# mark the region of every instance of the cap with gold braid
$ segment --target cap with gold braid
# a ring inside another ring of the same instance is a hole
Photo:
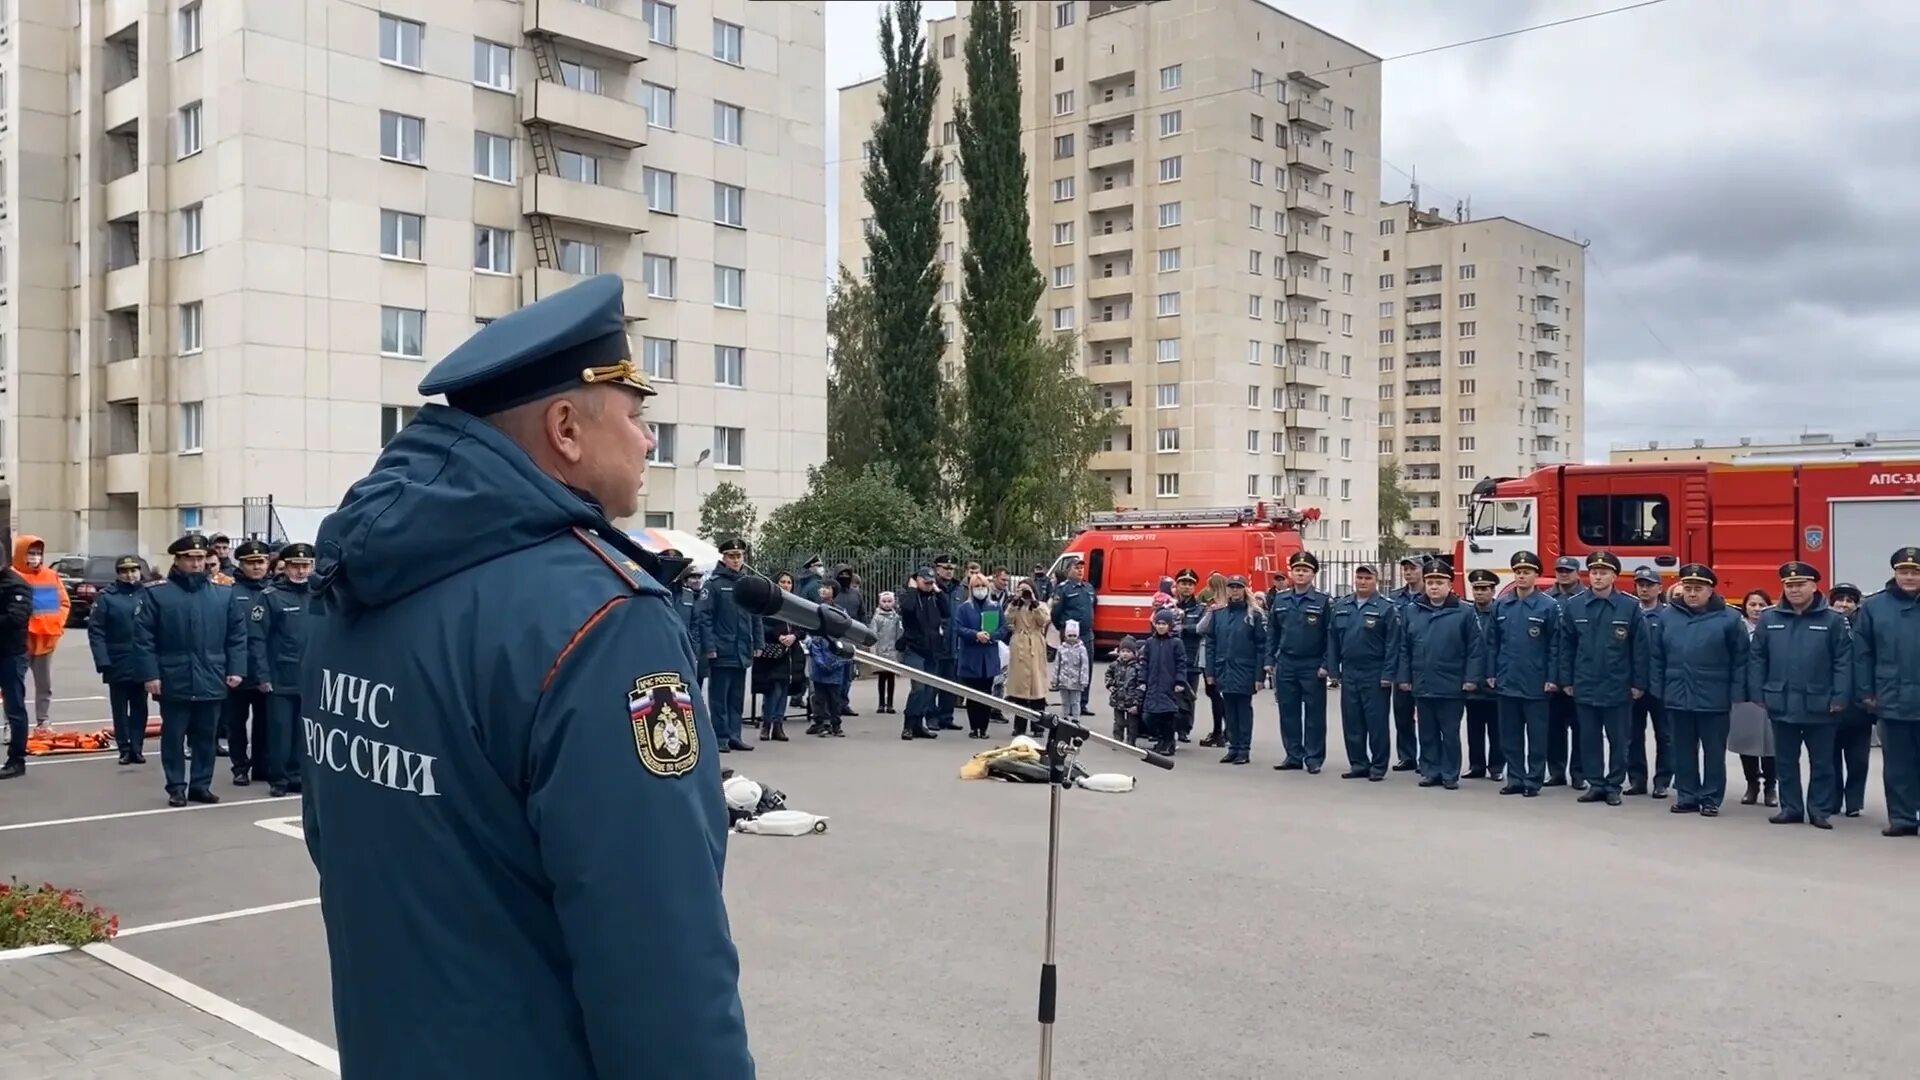
[[[643,372],[633,363],[623,308],[624,283],[618,275],[603,273],[489,323],[441,360],[418,386],[422,395],[444,394],[450,406],[477,415],[488,415],[573,388],[602,383],[621,386],[647,397],[656,393]]]
[[[1612,552],[1604,550],[1595,550],[1588,555],[1586,565],[1589,570],[1604,568],[1618,573],[1622,568],[1621,560]]]
[[[1289,568],[1305,567],[1316,572],[1320,569],[1320,563],[1316,556],[1310,552],[1304,550],[1293,553],[1290,557],[1288,563]]]
[[[1920,570],[1920,547],[1908,546],[1898,549],[1892,556],[1890,563],[1892,569]]]
[[[1810,564],[1800,561],[1789,561],[1779,567],[1779,579],[1784,584],[1811,582],[1816,583],[1820,581],[1820,572]]]
[[[1682,566],[1678,573],[1678,579],[1680,583],[1705,585],[1710,587],[1717,585],[1717,577],[1709,567],[1700,563],[1689,563]]]
[[[209,544],[207,539],[204,535],[197,533],[187,533],[175,540],[167,549],[169,555],[178,556],[202,556],[208,554]]]

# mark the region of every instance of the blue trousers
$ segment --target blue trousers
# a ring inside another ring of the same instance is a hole
[[[1590,705],[1575,701],[1576,715],[1575,726],[1584,776],[1597,790],[1619,792],[1624,786],[1627,774],[1628,749],[1627,742],[1631,710],[1630,704],[1606,705]]]
[[[1540,791],[1549,764],[1546,753],[1549,740],[1550,704],[1548,700],[1502,696],[1497,699],[1500,740],[1507,770],[1508,783],[1528,791]]]
[[[1883,788],[1887,804],[1889,825],[1895,827],[1912,827],[1920,823],[1920,721],[1900,719],[1884,719],[1879,724],[1882,747]]]
[[[1280,734],[1287,761],[1317,767],[1323,765],[1326,754],[1327,685],[1315,670],[1295,671],[1275,669],[1274,684],[1278,704]]]
[[[1465,699],[1467,763],[1470,770],[1484,770],[1498,779],[1506,768],[1506,760],[1499,735],[1499,706],[1497,700],[1488,696]]]
[[[1342,683],[1340,698],[1342,725],[1349,769],[1356,772],[1364,771],[1375,777],[1385,776],[1390,763],[1389,729],[1392,691],[1381,685],[1378,673],[1359,675]]]
[[[162,719],[161,752],[166,789],[171,793],[183,790],[211,790],[214,772],[216,734],[220,724],[224,700],[192,701],[163,698],[158,702]],[[191,752],[191,772],[189,776],[187,757]]]
[[[1669,709],[1665,711],[1671,728],[1673,749],[1677,766],[1675,773],[1676,805],[1682,807],[1719,807],[1724,799],[1726,784],[1726,759],[1731,713]]]
[[[1580,747],[1582,726],[1579,709],[1571,697],[1563,693],[1555,693],[1549,700],[1549,725],[1547,737],[1546,770],[1549,779],[1567,779],[1577,783],[1589,778]]]
[[[1843,810],[1857,812],[1863,809],[1870,765],[1873,724],[1869,716],[1864,723],[1856,721],[1842,722],[1836,734],[1836,765],[1838,772],[1836,791],[1841,797],[1841,804],[1828,807],[1831,813],[1839,813]]]
[[[1416,702],[1419,743],[1418,770],[1423,779],[1435,779],[1445,783],[1458,783],[1461,766],[1461,723],[1465,702],[1459,698],[1419,697]]]
[[[268,694],[268,720],[263,754],[267,782],[274,788],[300,790],[302,776],[299,758],[299,749],[303,742],[301,711],[301,698],[296,694]]]
[[[715,665],[710,670],[707,690],[709,710],[717,741],[723,746],[731,740],[739,740],[743,729],[743,714],[748,673],[744,667]]]
[[[956,696],[944,691],[936,691],[933,715],[936,716],[940,725],[950,727],[955,724],[954,715],[958,700]],[[936,659],[928,670],[933,674],[950,681],[957,681],[957,661],[952,657]]]
[[[1395,687],[1392,692],[1392,709],[1397,763],[1411,765],[1416,763],[1418,744],[1415,719],[1415,699],[1411,692]]]
[[[1628,781],[1635,786],[1645,785],[1651,779],[1654,787],[1663,787],[1672,781],[1674,774],[1671,761],[1672,735],[1671,721],[1662,702],[1649,693],[1632,703],[1630,732],[1628,738]],[[1650,774],[1646,743],[1646,736],[1649,726],[1653,731],[1655,750]]]
[[[1228,747],[1230,751],[1243,755],[1249,754],[1253,729],[1252,695],[1222,692],[1221,697],[1225,712],[1225,724]]]
[[[761,716],[761,730],[764,735],[771,732],[773,726],[782,724],[789,704],[792,688],[789,680],[771,680],[768,684],[768,689],[762,697]]]
[[[1771,721],[1775,737],[1780,809],[1782,814],[1799,819],[1829,816],[1829,808],[1840,804],[1837,789],[1838,774],[1835,764],[1837,723],[1797,723],[1775,719]],[[1801,747],[1805,748],[1808,770],[1804,786],[1801,771]]]
[[[143,754],[146,726],[148,719],[148,700],[143,684],[138,682],[114,682],[108,684],[111,716],[116,748],[126,753],[137,755]]]
[[[28,729],[28,716],[25,687],[28,657],[23,653],[0,657],[0,695],[4,695],[4,709],[8,732],[4,764],[24,764]]]
[[[908,727],[919,724],[931,727],[937,724],[937,692],[930,685],[914,680],[910,685],[903,719]],[[903,651],[900,655],[901,661],[918,671],[937,674],[935,664],[922,655]]]

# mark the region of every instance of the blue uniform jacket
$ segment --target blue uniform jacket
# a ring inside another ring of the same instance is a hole
[[[728,822],[705,703],[694,686],[694,655],[651,560],[588,499],[544,474],[494,426],[460,411],[430,403],[389,444],[320,529],[302,693],[305,840],[319,877],[342,1075],[430,1080],[591,1080],[632,1076],[748,1080],[754,1075],[737,986],[739,969],[721,889]]]
[[[1648,628],[1637,599],[1613,589],[1604,598],[1587,589],[1561,600],[1561,649],[1558,684],[1572,688],[1576,703],[1602,707],[1630,704],[1633,690],[1647,691],[1649,683],[1650,649]]]
[[[976,640],[975,635],[981,631],[983,615],[988,612],[1001,614],[1001,607],[990,600],[976,601],[969,598],[958,606],[951,621],[957,646],[955,672],[958,679],[994,679],[1000,672],[999,645],[997,638],[991,634],[985,643]],[[999,623],[1003,628],[1006,622],[1002,614]]]
[[[146,588],[146,597],[135,620],[135,647],[132,665],[137,681],[160,680],[159,699],[179,701],[214,701],[226,698],[230,690],[224,681],[229,674],[243,675],[247,669],[248,624],[231,598],[231,587],[213,584],[205,574],[189,575],[173,569],[165,580]]]
[[[1559,603],[1542,590],[1536,589],[1523,598],[1510,591],[1498,597],[1482,643],[1483,653],[1480,675],[1493,678],[1495,695],[1534,701],[1549,699],[1545,684],[1557,680],[1561,639]]]
[[[1724,713],[1746,698],[1750,639],[1741,614],[1717,594],[1713,594],[1698,611],[1675,599],[1660,616],[1659,631],[1652,637],[1650,655],[1650,692],[1672,710]]]
[[[1176,608],[1182,619],[1179,635],[1186,653],[1188,671],[1200,671],[1200,648],[1202,639],[1199,630],[1199,622],[1206,615],[1207,605],[1195,596],[1182,601],[1176,599]]]
[[[701,644],[701,658],[714,653],[708,662],[713,667],[746,669],[751,666],[753,653],[760,645],[763,635],[760,617],[748,613],[733,602],[732,595],[737,582],[748,572],[743,569],[735,572],[724,564],[718,564],[706,579],[696,605],[691,638]]]
[[[264,590],[271,584],[267,578],[249,579],[235,573],[230,589],[232,602],[247,631],[249,641],[247,666],[242,670],[243,679],[240,689],[252,689],[263,679],[262,670],[255,667],[253,641],[259,635],[264,617],[262,603]]]
[[[1251,694],[1262,677],[1262,667],[1268,652],[1267,645],[1268,627],[1264,615],[1248,603],[1230,604],[1210,614],[1206,652],[1207,674],[1214,679],[1218,692],[1225,694]]]
[[[1796,612],[1783,600],[1762,612],[1752,635],[1748,677],[1748,699],[1763,704],[1770,719],[1801,724],[1839,723],[1843,715],[1832,707],[1845,708],[1852,700],[1853,663],[1851,635],[1845,617],[1828,605],[1824,596],[1817,594],[1805,612]]]
[[[1390,679],[1397,655],[1400,614],[1397,604],[1377,592],[1363,602],[1351,594],[1333,602],[1324,666],[1335,677],[1355,683]]]
[[[1890,579],[1884,589],[1867,598],[1856,613],[1853,628],[1855,659],[1855,695],[1859,700],[1874,699],[1874,713],[1882,719],[1920,721],[1920,595],[1901,592]]]
[[[1483,609],[1469,601],[1464,601],[1475,619],[1474,638],[1470,648],[1468,673],[1470,678],[1476,685],[1475,689],[1464,694],[1468,701],[1491,702],[1496,696],[1492,688],[1486,685],[1487,674],[1490,669],[1489,656],[1487,650],[1487,638],[1493,624],[1494,610],[1492,601]]]
[[[1064,632],[1065,621],[1074,620],[1079,622],[1083,639],[1092,641],[1095,606],[1095,592],[1093,586],[1085,581],[1076,581],[1069,579],[1058,586],[1054,594],[1051,621],[1055,628]]]
[[[1450,594],[1438,604],[1423,595],[1404,607],[1396,672],[1393,680],[1397,685],[1410,684],[1415,697],[1462,699],[1467,696],[1463,686],[1468,680],[1480,628],[1473,606]]]
[[[138,583],[124,583],[116,580],[95,596],[88,618],[88,641],[95,669],[106,683],[124,683],[141,681],[135,661],[136,647],[136,621],[149,589]]]
[[[1272,595],[1269,606],[1269,643],[1272,653],[1269,664],[1279,676],[1305,676],[1315,674],[1325,663],[1331,599],[1326,593],[1311,588],[1304,591],[1287,588]]]
[[[1164,636],[1155,633],[1148,637],[1142,647],[1143,710],[1146,714],[1178,712],[1184,707],[1177,688],[1189,686],[1184,647],[1177,636],[1172,634]]]
[[[303,659],[308,635],[308,605],[310,597],[310,583],[296,584],[282,579],[260,593],[258,608],[261,614],[250,635],[251,666],[256,682],[266,682],[274,695],[297,696],[300,692]]]

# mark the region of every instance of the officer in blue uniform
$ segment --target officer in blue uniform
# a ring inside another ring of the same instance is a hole
[[[1467,694],[1464,700],[1466,723],[1467,771],[1463,774],[1464,778],[1501,780],[1507,767],[1499,734],[1498,701],[1493,688],[1487,683],[1486,658],[1483,651],[1476,689]],[[1494,595],[1500,579],[1495,572],[1482,568],[1468,572],[1467,578],[1472,611],[1476,621],[1476,639],[1484,651],[1484,639],[1492,624]]]
[[[1623,794],[1631,796],[1651,794],[1654,799],[1666,799],[1673,780],[1671,724],[1661,697],[1659,681],[1654,679],[1647,693],[1632,703],[1628,741],[1628,786]],[[1658,571],[1648,566],[1639,566],[1633,573],[1634,592],[1647,626],[1651,642],[1658,637],[1662,617],[1669,607],[1662,593],[1662,579]],[[1646,743],[1649,729],[1653,736],[1655,748],[1650,770]]]
[[[1186,654],[1186,671],[1192,675],[1201,674],[1201,636],[1197,627],[1208,606],[1195,595],[1198,581],[1197,570],[1182,567],[1177,573],[1174,589],[1175,607],[1181,617],[1179,635]],[[1190,741],[1203,679],[1195,679],[1191,692],[1182,699],[1183,706],[1177,738],[1182,743]],[[1219,745],[1220,740],[1216,731],[1213,742],[1201,741],[1203,746]]]
[[[1836,733],[1835,764],[1837,775],[1834,791],[1840,798],[1840,804],[1828,806],[1828,813],[1841,813],[1850,818],[1861,816],[1870,770],[1871,748],[1874,728],[1873,717],[1860,702],[1863,684],[1856,676],[1853,687],[1854,698],[1842,714]],[[1846,617],[1851,631],[1864,595],[1857,586],[1847,583],[1836,583],[1828,592],[1829,605]]]
[[[1585,791],[1587,787],[1585,767],[1580,751],[1580,729],[1579,712],[1570,694],[1564,691],[1549,698],[1549,726],[1547,744],[1546,786],[1570,785],[1574,791]],[[1582,562],[1574,556],[1561,556],[1555,560],[1555,582],[1546,594],[1563,607],[1567,601],[1584,590],[1579,577]]]
[[[248,621],[231,599],[231,587],[212,583],[208,569],[209,546],[203,535],[185,534],[167,548],[174,562],[166,579],[148,587],[135,624],[134,673],[149,694],[157,698],[162,719],[161,754],[169,806],[220,802],[212,790],[216,734],[227,693],[242,682],[247,668]],[[191,774],[186,758],[191,753]]]
[[[275,798],[302,790],[300,755],[296,752],[301,724],[301,690],[308,625],[311,573],[316,555],[313,545],[293,542],[281,550],[284,576],[261,593],[257,619],[250,635],[251,669],[269,700],[269,719],[266,742],[260,749],[271,794]]]
[[[1882,755],[1883,785],[1890,819],[1882,834],[1891,838],[1920,836],[1920,547],[1908,546],[1895,551],[1891,559],[1892,577],[1882,590],[1864,599],[1853,625],[1857,698],[1879,721]]]
[[[1559,684],[1571,695],[1578,713],[1576,724],[1586,777],[1592,786],[1579,797],[1580,802],[1620,805],[1626,773],[1627,741],[1631,704],[1645,694],[1649,675],[1649,634],[1637,601],[1614,588],[1622,564],[1615,554],[1599,549],[1588,556],[1589,589],[1562,601],[1562,635]]]
[[[234,786],[248,786],[253,779],[266,780],[267,730],[270,722],[268,696],[259,686],[260,673],[251,670],[251,651],[248,668],[241,671],[242,679],[228,694],[223,704],[221,726],[227,740],[229,763]],[[261,596],[269,584],[268,569],[271,547],[259,539],[247,539],[233,549],[235,568],[230,589],[230,600],[251,635],[257,630],[262,617]]]
[[[1340,691],[1341,718],[1349,766],[1342,778],[1383,781],[1390,764],[1389,720],[1399,629],[1399,607],[1376,589],[1376,572],[1371,565],[1354,568],[1354,592],[1333,602],[1324,668],[1333,676]]]
[[[1550,700],[1557,694],[1560,605],[1536,586],[1542,563],[1536,553],[1522,550],[1510,558],[1514,584],[1497,599],[1482,642],[1481,675],[1496,696],[1503,756],[1507,769],[1507,781],[1500,794],[1538,797],[1546,770]]]
[[[1284,771],[1303,769],[1312,775],[1320,772],[1326,755],[1327,635],[1331,598],[1313,586],[1320,562],[1310,551],[1294,552],[1288,562],[1289,587],[1271,594],[1268,607],[1271,655],[1267,665],[1278,703],[1280,734],[1286,758],[1273,768]]]
[[[1392,705],[1395,752],[1393,771],[1413,771],[1417,766],[1418,740],[1415,719],[1415,701],[1411,692],[1401,690],[1396,686],[1392,693]],[[1422,568],[1421,561],[1412,557],[1404,557],[1399,563],[1402,585],[1387,594],[1389,600],[1395,605],[1403,626],[1406,607],[1423,595]]]
[[[1650,694],[1661,698],[1671,727],[1676,766],[1676,798],[1669,812],[1717,816],[1725,795],[1727,746],[1732,705],[1745,700],[1750,642],[1741,614],[1714,591],[1718,576],[1705,564],[1690,563],[1679,568],[1680,597],[1669,603],[1650,642]]]
[[[746,688],[754,651],[760,646],[764,634],[760,617],[744,610],[733,602],[732,595],[739,580],[750,573],[744,566],[745,541],[728,537],[720,542],[721,560],[703,586],[695,611],[692,638],[701,642],[707,667],[709,711],[715,728],[715,747],[718,752],[751,751],[755,748],[743,740],[743,716]]]
[[[1807,824],[1830,830],[1829,809],[1839,803],[1834,757],[1838,724],[1852,698],[1853,664],[1851,636],[1847,620],[1818,593],[1819,570],[1805,562],[1791,561],[1780,566],[1781,601],[1763,611],[1751,638],[1748,697],[1765,707],[1774,732],[1780,788],[1780,811],[1768,819],[1774,824]],[[1809,777],[1804,785],[1801,779],[1801,746],[1805,746]]]
[[[116,562],[116,580],[96,594],[88,619],[88,641],[95,666],[108,690],[119,764],[142,764],[149,701],[135,666],[135,624],[148,592],[141,579],[146,567],[136,555],[123,555]]]
[[[1421,787],[1458,788],[1461,763],[1461,723],[1465,694],[1477,687],[1478,624],[1472,610],[1451,591],[1451,569],[1439,558],[1430,558],[1423,572],[1424,594],[1404,609],[1395,680],[1399,687],[1414,694],[1420,747],[1418,762]]]
[[[600,275],[488,324],[440,361],[419,386],[449,403],[425,405],[319,528],[301,692],[305,840],[318,872],[343,1077],[583,1080],[611,1077],[747,1080],[753,1077],[722,883],[728,821],[706,705],[693,686],[695,658],[654,558],[611,522],[637,514],[651,434],[642,408],[653,389],[632,360],[617,275]]]

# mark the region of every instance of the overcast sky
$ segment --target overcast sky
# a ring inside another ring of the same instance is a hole
[[[1920,356],[1920,0],[1667,0],[1654,6],[1415,58],[1385,64],[1382,198],[1403,199],[1417,169],[1424,204],[1448,208],[1470,197],[1475,216],[1511,216],[1559,234],[1587,241],[1587,456],[1601,461],[1612,443],[1653,440],[1920,431],[1914,407]],[[1384,57],[1620,6],[1628,0],[1303,0],[1274,5]],[[827,5],[828,83],[833,88],[880,73],[876,22],[885,0],[837,0]],[[836,96],[829,94],[829,157],[837,145]],[[954,4],[928,1],[928,16],[950,15]]]

